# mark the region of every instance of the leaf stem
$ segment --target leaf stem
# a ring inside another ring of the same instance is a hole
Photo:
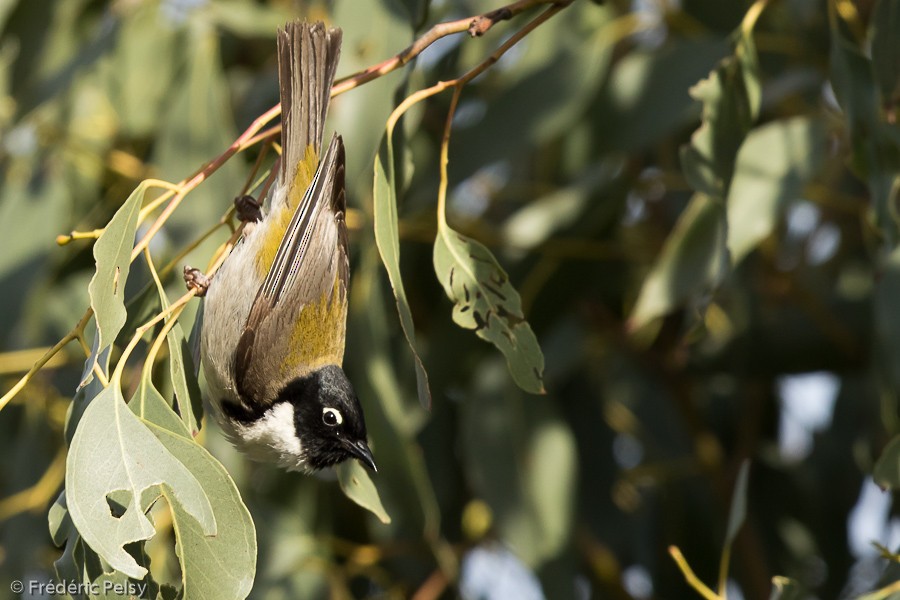
[[[27,511],[42,508],[50,501],[63,481],[65,475],[66,455],[65,448],[60,448],[53,460],[41,477],[33,486],[0,500],[0,522]]]
[[[0,411],[9,403],[9,401],[21,391],[40,369],[64,347],[70,342],[80,336],[93,314],[92,310],[88,309],[74,328],[70,331],[58,342],[45,353],[17,383],[0,398]]]
[[[725,600],[716,594],[697,577],[689,565],[678,547],[673,545],[669,547],[669,552],[684,576],[688,584],[706,600]]]

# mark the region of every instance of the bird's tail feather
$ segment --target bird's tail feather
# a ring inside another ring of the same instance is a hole
[[[324,127],[330,96],[330,92],[339,58],[343,32],[337,28],[326,28],[322,22],[312,23],[293,21],[278,32],[277,41],[282,114],[282,159],[280,173],[283,185],[290,186],[296,179],[301,162],[306,162],[311,175],[315,170],[324,134]],[[306,152],[311,148],[317,158],[311,161]]]

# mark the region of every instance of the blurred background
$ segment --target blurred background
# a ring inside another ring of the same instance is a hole
[[[328,118],[347,144],[352,266],[347,368],[363,402],[380,471],[373,477],[393,522],[385,526],[343,496],[332,476],[307,477],[245,462],[208,422],[201,439],[234,477],[256,523],[260,546],[254,598],[696,598],[666,550],[677,544],[702,581],[715,585],[737,468],[751,459],[746,521],[732,555],[728,598],[767,599],[774,574],[795,578],[813,598],[854,597],[887,581],[875,541],[896,550],[900,531],[892,494],[875,486],[869,473],[898,426],[897,395],[900,360],[894,192],[895,158],[893,99],[866,74],[868,39],[879,26],[900,37],[896,23],[873,18],[876,1],[772,0],[754,29],[761,88],[759,116],[736,158],[726,230],[688,215],[693,193],[678,154],[701,124],[701,104],[688,91],[735,51],[735,32],[752,5],[744,0],[576,0],[466,87],[454,122],[450,153],[450,223],[488,246],[510,275],[545,354],[547,395],[532,396],[517,389],[498,350],[456,326],[432,265],[440,140],[451,94],[438,95],[408,113],[399,136],[401,268],[435,402],[430,414],[417,404],[413,363],[372,234],[372,170],[388,114],[410,92],[465,73],[544,8],[540,6],[478,38],[451,36],[430,47],[408,67],[337,97]],[[502,3],[471,0],[0,0],[0,391],[5,391],[81,318],[93,269],[90,239],[57,246],[56,235],[102,227],[141,179],[152,177],[178,182],[218,155],[258,116],[277,103],[275,28],[298,15],[327,21],[345,30],[339,78],[393,56],[434,24],[481,13]],[[48,579],[59,554],[47,534],[47,510],[63,483],[65,417],[85,356],[72,343],[0,413],[0,579]],[[230,208],[259,155],[259,145],[237,156],[188,196],[150,247],[158,265],[179,258],[164,282],[173,300],[182,294],[181,263],[203,267],[228,234],[223,228],[183,257],[178,256]],[[160,533],[148,547],[157,580],[178,582],[171,530],[158,518]],[[841,108],[857,98],[881,101],[874,119],[885,142],[866,155],[867,124]],[[859,54],[848,70],[837,67],[830,13]],[[150,276],[138,260],[125,295],[137,292]],[[640,297],[663,296],[655,309],[635,313]],[[731,266],[712,259],[727,234]],[[182,318],[188,331],[197,301]],[[159,389],[172,393],[162,372]]]

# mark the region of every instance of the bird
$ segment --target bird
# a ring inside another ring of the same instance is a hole
[[[320,155],[330,94],[340,53],[342,30],[297,20],[278,30],[276,38],[282,119],[280,167],[268,197],[268,209],[264,214],[251,197],[235,200],[245,225],[242,236],[217,272],[202,284],[205,289],[200,354],[213,412],[231,442],[253,460],[272,462],[287,470],[311,473],[354,458],[373,471],[378,470],[367,442],[367,431],[362,406],[342,365],[345,348],[349,271],[345,186],[345,152],[341,136],[334,132],[324,154]],[[196,286],[201,277],[185,268],[186,282],[191,274]]]

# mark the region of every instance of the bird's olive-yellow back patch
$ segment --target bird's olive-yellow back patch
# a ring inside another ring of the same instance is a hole
[[[345,346],[346,318],[347,308],[346,293],[341,293],[339,280],[336,276],[332,290],[323,293],[319,301],[305,305],[293,324],[290,336],[288,351],[280,367],[281,375],[292,375],[301,364],[305,373],[329,364],[342,365]]]
[[[295,211],[300,203],[314,176],[318,163],[318,150],[310,145],[306,148],[303,159],[298,162],[293,179],[286,195],[286,201],[272,207],[271,212],[266,218],[267,222],[264,241],[256,262],[257,271],[260,277],[265,277],[274,261],[275,256]]]

